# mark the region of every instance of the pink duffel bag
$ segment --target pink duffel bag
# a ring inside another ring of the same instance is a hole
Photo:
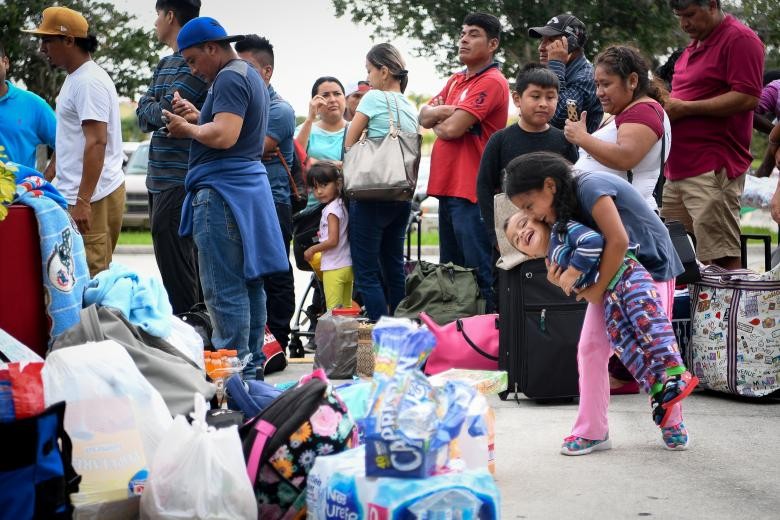
[[[419,317],[422,321],[436,337],[436,344],[426,363],[424,371],[427,375],[436,374],[452,368],[480,370],[498,370],[499,335],[498,324],[498,314],[487,314],[458,319],[443,326],[439,325],[429,316],[424,312],[420,312]]]

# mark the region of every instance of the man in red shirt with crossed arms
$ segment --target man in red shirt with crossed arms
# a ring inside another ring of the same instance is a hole
[[[487,304],[486,312],[492,312],[495,307],[492,243],[486,233],[477,201],[476,182],[481,156],[489,137],[507,124],[509,96],[509,86],[493,57],[499,44],[501,25],[496,17],[483,13],[471,13],[464,19],[459,44],[459,58],[465,69],[452,75],[441,92],[421,109],[419,120],[423,128],[432,128],[437,137],[432,150],[430,178],[426,194],[439,198],[439,230],[440,262],[475,268],[481,293]]]

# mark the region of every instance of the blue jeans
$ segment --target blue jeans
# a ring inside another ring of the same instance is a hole
[[[475,268],[481,294],[486,302],[486,313],[492,312],[495,306],[494,289],[495,278],[493,268],[491,239],[487,234],[478,204],[474,204],[463,198],[439,196],[439,233],[440,263],[452,263],[461,267]]]
[[[369,319],[375,321],[384,315],[392,315],[398,304],[405,296],[404,254],[403,249],[411,206],[411,202],[381,201],[351,201],[349,212],[349,236],[355,283],[356,288],[361,295]]]
[[[261,369],[265,360],[262,349],[266,319],[266,300],[262,279],[246,280],[243,275],[243,244],[233,213],[218,192],[209,188],[198,190],[192,200],[193,212],[193,238],[198,249],[199,271],[205,302],[212,320],[214,330],[212,340],[215,348],[233,349],[238,351],[239,358],[244,359],[248,354],[252,354],[251,361],[245,366],[243,374],[245,379],[255,379],[257,367]]]

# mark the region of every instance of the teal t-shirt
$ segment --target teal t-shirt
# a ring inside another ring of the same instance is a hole
[[[322,160],[341,161],[343,158],[343,147],[346,128],[335,132],[331,132],[323,129],[316,125],[312,125],[311,131],[309,137],[306,151],[307,155],[315,159]],[[310,192],[307,201],[307,207],[311,207],[319,203],[312,192]],[[302,124],[295,128],[295,138],[299,134]]]
[[[6,80],[8,91],[5,96],[0,97],[0,146],[4,147],[4,151],[0,151],[0,158],[6,154],[5,161],[12,161],[34,169],[36,165],[36,148],[39,143],[55,148],[56,126],[56,119],[55,112],[42,98],[35,94],[18,88]]]
[[[407,99],[400,93],[371,89],[363,96],[356,110],[369,118],[367,137],[372,138],[380,138],[388,134],[389,128],[389,122],[388,103],[396,125],[400,124],[401,130],[405,132],[416,133],[418,129],[418,120],[417,111]]]
[[[313,158],[319,160],[324,160],[341,161],[343,157],[342,152],[345,133],[344,129],[333,132],[327,131],[316,125],[312,125],[311,132],[308,141],[306,153]],[[295,137],[299,134],[302,124],[295,128]]]

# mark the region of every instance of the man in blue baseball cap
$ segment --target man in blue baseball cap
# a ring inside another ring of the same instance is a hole
[[[261,161],[270,105],[269,93],[261,77],[247,62],[240,60],[229,43],[244,38],[240,36],[229,36],[220,23],[210,17],[198,17],[186,23],[179,32],[177,39],[179,51],[193,73],[212,85],[200,112],[185,99],[174,98],[173,112],[163,110],[171,136],[192,138],[188,172],[185,179],[186,198],[182,210],[180,232],[182,236],[192,235],[198,250],[199,272],[205,300],[214,328],[212,340],[215,348],[237,349],[242,359],[251,354],[251,359],[244,369],[244,379],[262,379],[264,356],[262,352],[266,314],[265,296],[262,276],[287,270],[288,262],[265,168]]]

